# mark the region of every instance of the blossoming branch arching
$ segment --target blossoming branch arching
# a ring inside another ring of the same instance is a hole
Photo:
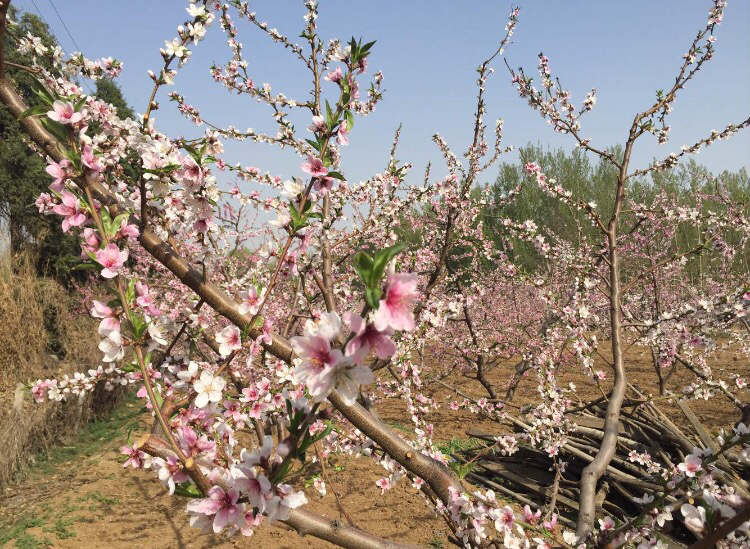
[[[477,105],[464,164],[439,134],[433,138],[446,161],[447,174],[433,182],[429,168],[421,186],[405,182],[412,165],[396,161],[397,132],[386,169],[363,182],[349,182],[340,165],[342,151],[356,135],[355,117],[370,115],[383,97],[381,73],[375,72],[366,91],[363,83],[375,42],[329,40],[326,44],[317,32],[318,2],[307,0],[301,46],[258,19],[245,2],[191,1],[187,19],[161,51],[164,66],[149,73],[154,87],[140,120],[120,120],[112,106],[84,94],[74,78],[116,77],[122,65],[113,60],[64,59],[31,36],[19,36],[5,17],[10,2],[0,0],[1,31],[25,53],[39,79],[38,94],[45,106],[26,109],[14,88],[0,50],[0,96],[47,159],[51,185],[35,202],[41,215],[60,215],[63,229],[80,235],[83,263],[106,291],[87,305],[99,324],[103,365],[70,378],[38,380],[30,386],[36,401],[81,396],[96,385],[134,385],[155,416],[152,432],[122,449],[126,467],[151,468],[172,495],[184,498],[192,526],[216,533],[250,535],[265,522],[281,521],[297,530],[349,548],[409,547],[305,511],[308,495],[289,481],[293,473],[309,474],[305,464],[337,452],[369,456],[383,466],[386,475],[372,483],[383,492],[407,478],[445,522],[454,543],[462,547],[661,546],[665,521],[680,520],[699,542],[741,547],[748,543],[746,482],[725,482],[723,456],[732,450],[748,462],[750,434],[742,422],[727,425],[718,440],[691,452],[679,463],[663,463],[647,453],[634,452],[631,462],[648,486],[662,487],[643,496],[643,512],[622,524],[595,506],[599,483],[613,459],[628,373],[624,357],[626,337],[665,350],[656,374],[670,358],[694,365],[696,382],[669,395],[676,400],[721,392],[742,410],[741,383],[733,390],[708,367],[708,343],[727,333],[745,354],[750,346],[737,327],[744,323],[750,303],[746,277],[728,276],[714,282],[711,302],[695,287],[659,300],[654,312],[649,306],[663,276],[684,277],[683,258],[701,252],[728,266],[745,248],[750,229],[746,211],[716,195],[689,210],[663,197],[650,203],[635,203],[629,195],[631,178],[671,166],[678,158],[750,124],[749,118],[643,170],[629,169],[634,140],[650,132],[666,143],[669,129],[665,121],[678,92],[712,56],[715,26],[722,20],[725,2],[714,0],[707,23],[691,46],[673,88],[635,118],[621,155],[594,147],[582,134],[580,119],[597,104],[593,89],[576,110],[572,97],[551,75],[550,58],[540,54],[541,91],[522,70],[509,72],[518,92],[559,131],[573,136],[579,146],[613,165],[612,211],[578,199],[532,162],[525,166],[527,181],[582,215],[599,233],[569,243],[529,222],[501,217],[504,246],[497,246],[484,230],[490,191],[478,187],[481,175],[511,148],[501,147],[503,121],[496,122],[493,148],[486,142],[485,87],[494,60],[503,54],[518,21],[519,10],[513,7],[498,50],[479,66]],[[468,488],[464,478],[474,460],[459,464],[434,441],[430,412],[439,406],[501,423],[513,421],[497,389],[513,394],[518,383],[534,377],[540,399],[530,406],[524,433],[499,435],[481,452],[511,455],[523,444],[543,449],[564,470],[563,454],[578,413],[596,401],[574,403],[574,388],[562,383],[563,372],[577,366],[600,389],[608,407],[602,435],[582,476],[576,533],[560,525],[554,496],[545,514],[528,506],[520,513],[490,490]],[[268,104],[278,131],[273,135],[214,126],[178,92],[168,94],[183,115],[208,129],[197,139],[172,139],[156,130],[152,116],[161,87],[172,86],[179,71],[215,23],[226,36],[230,59],[209,69],[214,80],[231,92]],[[310,99],[301,102],[253,81],[233,17],[245,20],[293,54],[311,82]],[[291,148],[300,155],[299,176],[288,182],[259,169],[223,161],[223,140],[247,140]],[[404,400],[414,431],[408,439],[396,433],[361,403],[396,396]],[[443,403],[427,389],[434,381],[450,387],[454,376],[473,379],[488,396]],[[672,249],[664,218],[676,225],[700,226],[701,244],[689,251]],[[522,241],[543,259],[544,268],[530,274],[513,261],[512,246]],[[514,380],[501,389],[491,374],[504,360],[521,356]],[[600,338],[609,339],[612,359],[604,368],[595,368]],[[238,184],[227,192],[217,181],[216,170],[237,177]],[[299,133],[291,121],[292,113],[302,113],[311,124]],[[494,204],[512,204],[520,186]],[[644,265],[643,243],[655,244]],[[259,214],[271,211],[276,219],[264,224]],[[604,393],[608,370],[614,374],[614,384]]]

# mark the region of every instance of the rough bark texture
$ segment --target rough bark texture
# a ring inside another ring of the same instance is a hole
[[[330,519],[302,509],[292,509],[288,519],[280,521],[293,529],[301,536],[310,535],[348,549],[419,549],[416,545],[400,543],[376,537],[363,531],[345,524],[335,519]],[[175,455],[166,442],[158,437],[151,435],[143,438],[138,444],[139,449],[155,457],[167,458]],[[230,487],[220,481],[218,485],[226,490]]]
[[[422,478],[445,504],[450,501],[449,486],[462,491],[461,485],[445,466],[415,450],[388,427],[359,405],[348,406],[334,393],[328,398],[334,407],[356,427],[381,447],[409,472]],[[170,246],[151,230],[144,228],[138,238],[139,243],[151,255],[168,269],[184,284],[196,293],[207,305],[243,330],[250,324],[251,318],[238,312],[238,303],[217,286],[204,280],[202,273],[193,267]],[[49,134],[34,117],[26,117],[20,122],[31,139],[47,154],[56,161],[61,161],[64,157],[55,138]],[[0,99],[14,115],[18,116],[27,108],[3,72],[2,53],[0,48]],[[88,188],[96,199],[108,207],[113,217],[125,212],[110,192],[98,182],[79,179],[76,183],[83,188]],[[273,333],[271,343],[264,345],[266,351],[289,363],[292,357],[291,345],[286,338]],[[4,19],[10,0],[0,0],[0,40],[4,26]],[[259,328],[251,328],[247,331],[253,339],[261,333]],[[130,221],[139,225],[138,219],[134,218]]]

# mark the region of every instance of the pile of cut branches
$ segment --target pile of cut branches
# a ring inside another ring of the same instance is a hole
[[[596,502],[597,514],[611,517],[618,527],[638,519],[653,498],[664,497],[674,510],[685,502],[694,503],[692,499],[666,495],[668,479],[661,474],[666,470],[677,472],[688,456],[695,453],[697,448],[707,448],[719,456],[712,464],[715,481],[732,487],[737,496],[749,498],[750,465],[734,451],[721,452],[715,439],[703,425],[686,401],[675,399],[674,404],[685,417],[674,420],[632,384],[620,418],[616,452],[598,486]],[[603,397],[573,411],[571,418],[575,424],[556,456],[534,446],[522,435],[531,429],[531,418],[522,414],[507,416],[507,424],[518,436],[519,450],[508,457],[501,452],[498,442],[503,435],[471,428],[466,435],[491,444],[460,450],[451,456],[463,467],[468,481],[488,487],[525,505],[544,509],[545,520],[556,514],[557,520],[570,527],[575,527],[574,518],[578,515],[580,496],[579,483],[583,469],[594,460],[603,439],[607,400]],[[685,527],[679,512],[675,512],[669,544],[674,547],[698,538]]]

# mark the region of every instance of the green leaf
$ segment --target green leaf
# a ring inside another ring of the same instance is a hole
[[[373,309],[378,309],[381,295],[381,290],[377,287],[365,287],[365,300],[368,305]]]
[[[345,114],[345,116],[347,127],[347,131],[351,131],[353,127],[354,123],[354,118],[353,114],[351,110],[347,110]]]
[[[293,232],[295,233],[299,230],[307,226],[310,217],[316,216],[317,215],[307,213],[313,204],[309,201],[304,204],[302,212],[299,212],[292,201],[290,201],[289,206],[290,216],[291,220],[290,225]]]
[[[373,41],[368,43],[367,43],[363,46],[360,48],[360,52],[363,53],[369,52],[369,51],[371,48],[376,42],[377,41]]]
[[[378,252],[373,262],[373,276],[375,281],[379,282],[383,275],[387,265],[391,260],[395,256],[406,248],[406,244],[399,243]]]
[[[346,179],[341,173],[334,171],[329,171],[327,174],[328,177],[331,177],[342,181],[346,181]]]
[[[449,465],[450,469],[452,469],[458,478],[462,480],[472,470],[474,465],[473,463],[465,464],[465,465],[458,462],[450,462]]]
[[[378,308],[381,295],[381,281],[388,263],[400,252],[407,247],[403,244],[397,244],[376,252],[374,260],[368,253],[361,251],[354,255],[354,267],[365,285],[365,301],[371,308],[376,309]]]
[[[125,372],[129,373],[133,372],[140,371],[140,368],[131,363],[132,364],[122,364],[121,369]]]
[[[101,267],[97,264],[91,263],[81,263],[79,264],[74,266],[69,270],[74,271],[90,271],[97,270]]]
[[[313,201],[311,200],[306,200],[303,205],[301,212],[301,214],[307,214],[311,209],[313,205]]]
[[[285,399],[285,406],[287,411],[287,415],[290,419],[290,432],[294,432],[296,429],[296,422],[297,414],[293,413],[292,403],[290,399]]]
[[[133,314],[130,322],[133,334],[134,339],[138,340],[145,334],[148,328],[149,322],[146,322],[144,318],[139,315]]]
[[[246,324],[241,332],[241,342],[245,342],[247,339],[248,334],[251,328],[251,324]]]
[[[64,143],[67,142],[70,131],[68,127],[46,117],[39,120],[45,128],[55,137],[60,141]],[[80,170],[80,166],[79,162],[77,166]]]
[[[299,211],[298,211],[293,202],[294,201],[290,201],[289,204],[290,213],[290,217],[294,220],[299,219],[300,217]]]
[[[190,483],[183,483],[181,484],[176,484],[175,487],[174,494],[180,496],[184,497],[197,498],[202,498],[203,496],[194,484]]]
[[[38,106],[34,106],[27,109],[20,114],[18,118],[20,121],[30,116],[35,116],[39,115],[44,114],[48,112],[49,106],[39,105]]]
[[[135,279],[131,279],[128,284],[125,295],[126,299],[128,303],[132,303],[134,301],[136,293],[135,288]],[[126,304],[122,304],[123,306]]]
[[[104,230],[107,236],[112,237],[114,233],[112,226],[112,220],[107,210],[103,207],[100,211],[100,216]]]
[[[326,100],[326,122],[328,130],[331,131],[337,122],[328,100]]]
[[[120,229],[123,219],[127,219],[129,214],[125,213],[117,216],[112,222],[113,235]]]
[[[312,146],[317,152],[320,152],[320,144],[316,141],[314,141],[310,139],[306,139],[306,142]]]
[[[329,435],[332,431],[333,430],[333,426],[331,422],[327,420],[326,424],[326,428],[319,434],[314,437],[313,442],[314,443],[323,439]]]
[[[193,146],[185,144],[183,147],[200,166],[201,162],[202,154],[197,150]]]
[[[358,252],[354,257],[354,267],[366,286],[370,285],[371,276],[373,265],[373,259],[365,252]]]
[[[45,103],[50,106],[54,103],[55,97],[46,88],[40,81],[35,79],[32,85],[33,92]]]
[[[160,394],[156,391],[153,391],[154,396],[156,403],[156,404],[160,410],[163,404],[163,399]]]

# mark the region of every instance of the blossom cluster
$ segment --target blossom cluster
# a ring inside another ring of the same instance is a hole
[[[737,344],[749,356],[750,346],[737,329],[750,311],[750,293],[730,268],[750,235],[750,224],[742,209],[727,203],[721,212],[710,205],[723,197],[697,196],[695,206],[674,203],[668,196],[626,202],[635,229],[612,238],[606,227],[606,208],[583,200],[532,162],[524,165],[525,181],[502,197],[478,186],[483,175],[510,147],[501,147],[503,121],[496,121],[494,148],[486,139],[484,95],[494,56],[480,66],[472,142],[461,156],[437,133],[433,139],[445,162],[445,172],[436,178],[427,170],[422,184],[406,183],[413,165],[396,160],[398,131],[385,169],[363,182],[348,181],[341,164],[342,151],[356,136],[355,117],[371,114],[383,96],[380,71],[364,91],[373,43],[322,41],[317,32],[318,2],[307,0],[301,46],[257,17],[243,1],[226,2],[189,2],[187,20],[161,50],[164,66],[151,74],[155,93],[170,85],[214,20],[226,37],[230,60],[210,68],[211,76],[230,91],[269,105],[277,133],[216,126],[178,91],[168,94],[183,115],[206,129],[197,139],[171,139],[154,128],[155,100],[139,120],[120,120],[113,106],[86,95],[72,77],[116,76],[122,65],[114,60],[89,61],[76,54],[67,60],[31,36],[20,38],[19,48],[36,60],[47,56],[55,70],[37,65],[45,91],[45,107],[29,114],[65,145],[61,156],[46,159],[51,185],[35,202],[41,214],[59,217],[63,231],[79,235],[83,261],[98,284],[87,304],[98,325],[102,364],[86,373],[37,381],[30,390],[38,402],[84,396],[96,386],[134,385],[160,429],[145,442],[122,447],[126,467],[151,468],[171,494],[192,497],[187,506],[191,524],[204,530],[250,535],[264,521],[287,521],[308,497],[287,482],[295,464],[336,454],[362,455],[379,462],[386,474],[370,483],[383,494],[405,478],[428,498],[466,548],[485,546],[493,538],[510,547],[580,546],[608,538],[645,549],[659,545],[662,529],[678,512],[689,530],[702,536],[732,517],[746,502],[719,478],[716,451],[701,447],[673,466],[635,449],[630,459],[665,490],[638,497],[647,508],[638,526],[621,525],[604,516],[586,540],[558,525],[558,516],[527,507],[519,514],[490,491],[434,490],[433,478],[413,466],[415,454],[444,474],[444,466],[461,467],[436,445],[435,411],[447,409],[465,416],[503,422],[519,385],[532,379],[536,399],[523,409],[520,433],[498,433],[490,450],[507,457],[524,445],[540,448],[558,464],[575,429],[578,388],[562,376],[575,369],[603,393],[616,373],[599,355],[600,344],[618,329],[653,351],[654,370],[666,394],[671,369],[681,364],[696,377],[671,398],[710,398],[720,394],[740,408],[747,380],[740,375],[723,379],[709,367],[717,349]],[[234,12],[294,55],[315,76],[311,99],[301,102],[254,80],[233,18]],[[551,71],[548,57],[539,55],[540,90],[521,72],[513,75],[514,86],[558,131],[571,134],[582,147],[597,151],[580,135],[580,118],[597,104],[593,89],[578,108]],[[514,203],[527,180],[590,224],[575,243],[498,212],[492,221],[502,232],[499,243],[489,236],[489,216]],[[293,149],[300,158],[291,179],[224,159],[224,140],[246,140]],[[699,225],[705,238],[699,244],[728,276],[691,285],[685,255],[673,246],[679,227]],[[388,398],[402,401],[413,431],[407,439],[355,416]],[[625,327],[615,328],[611,319],[611,243],[627,257],[628,275],[618,307]],[[740,424],[716,446],[748,459],[747,429]],[[668,137],[664,117],[674,97],[669,95],[654,111],[664,113],[637,130]],[[532,271],[513,260],[517,245],[534,250],[543,266]],[[516,27],[519,11],[513,8],[497,56],[503,52]],[[697,69],[712,51],[692,48],[685,62]],[[703,40],[721,20],[724,3],[716,0]],[[741,128],[740,123],[684,151],[688,154]],[[743,527],[726,542],[739,548],[748,535]],[[601,241],[589,237],[588,228],[606,233]],[[316,476],[314,486],[322,495],[326,484]],[[241,448],[254,435],[258,445]]]

